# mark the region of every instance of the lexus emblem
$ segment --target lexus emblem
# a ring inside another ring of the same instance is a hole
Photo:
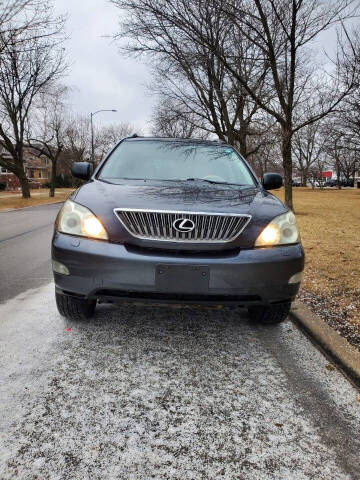
[[[185,218],[180,218],[176,220],[175,220],[172,225],[175,230],[181,233],[188,233],[194,230],[195,228],[195,224],[192,220]]]

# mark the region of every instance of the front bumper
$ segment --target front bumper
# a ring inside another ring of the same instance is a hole
[[[237,305],[278,303],[293,300],[297,294],[300,284],[289,284],[289,278],[304,269],[304,254],[301,244],[271,248],[239,250],[232,252],[225,251],[212,254],[171,253],[151,250],[140,250],[127,246],[55,233],[52,246],[52,258],[69,268],[70,275],[54,274],[55,284],[58,291],[72,295],[103,300],[140,300],[160,302],[223,304],[237,304]],[[197,280],[194,275],[194,282],[174,281],[168,284],[159,282],[159,271],[166,265],[172,266],[200,267],[204,276],[208,275],[208,281]]]

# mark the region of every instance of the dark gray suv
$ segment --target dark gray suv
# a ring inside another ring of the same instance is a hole
[[[67,318],[76,319],[91,317],[97,302],[133,301],[162,303],[207,304],[247,307],[252,320],[275,323],[285,319],[299,288],[304,264],[304,254],[294,214],[279,200],[267,191],[282,186],[282,178],[277,174],[266,173],[260,183],[248,164],[234,148],[219,141],[179,139],[145,138],[134,136],[122,140],[92,173],[91,165],[85,162],[73,164],[73,176],[88,181],[72,194],[58,214],[52,244],[52,261],[56,290],[56,301],[60,313]]]

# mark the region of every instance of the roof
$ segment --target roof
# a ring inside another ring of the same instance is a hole
[[[318,172],[318,177],[321,178],[332,178],[332,173],[334,172],[330,171],[325,171],[321,172]]]

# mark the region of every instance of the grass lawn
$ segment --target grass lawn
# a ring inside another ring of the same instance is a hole
[[[326,189],[294,188],[294,206],[306,255],[306,265],[302,289],[323,299],[323,306],[327,304],[339,318],[338,322],[347,321],[360,325],[360,189]],[[274,192],[280,199],[284,200],[284,189]]]
[[[0,192],[0,210],[13,209],[28,207],[48,203],[52,203],[56,202],[63,201],[71,194],[74,189],[72,188],[60,188],[55,191],[55,197],[51,198],[49,196],[49,189],[37,189],[31,190],[31,198],[27,199],[23,199],[20,192]]]

